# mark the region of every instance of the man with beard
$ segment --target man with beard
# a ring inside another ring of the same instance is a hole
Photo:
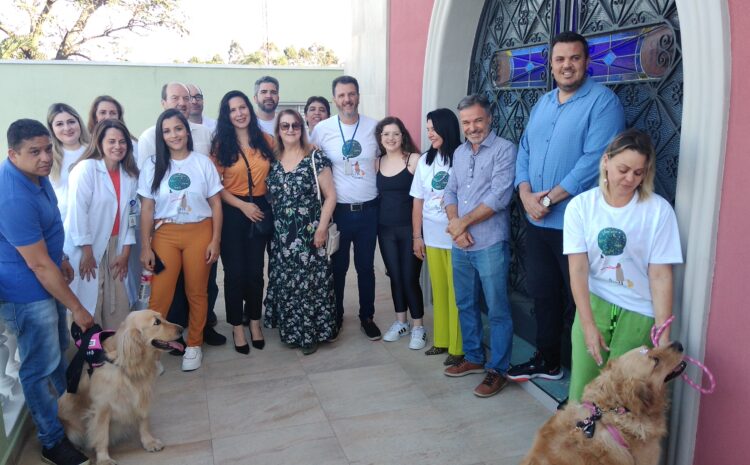
[[[216,120],[203,115],[204,109],[204,95],[201,88],[194,84],[186,84],[190,95],[189,118],[189,122],[203,125],[212,133],[215,131],[217,122]]]
[[[279,83],[276,78],[269,76],[261,76],[255,83],[255,92],[253,98],[258,110],[257,113],[258,125],[262,131],[274,137],[274,130],[276,115],[276,111],[279,101]]]
[[[533,298],[537,325],[536,345],[538,350],[529,361],[512,367],[508,373],[508,378],[515,381],[525,381],[533,378],[560,379],[563,375],[561,368],[563,331],[569,332],[574,312],[567,257],[562,253],[563,219],[566,206],[572,197],[592,188],[596,183],[600,160],[608,144],[624,127],[624,112],[620,101],[612,91],[587,76],[587,69],[590,61],[588,45],[584,37],[572,32],[563,32],[552,39],[550,66],[557,88],[544,95],[533,108],[519,146],[515,182],[527,217],[525,259],[527,293]]]
[[[459,117],[466,140],[455,150],[453,158],[453,173],[450,177],[444,195],[445,208],[449,223],[446,230],[454,240],[451,255],[456,303],[458,308],[465,358],[457,364],[449,367],[443,372],[446,376],[459,377],[475,373],[485,373],[485,379],[473,390],[477,397],[489,397],[499,392],[508,384],[505,375],[509,366],[512,345],[513,325],[507,291],[507,281],[510,258],[510,223],[509,206],[513,191],[513,175],[516,158],[516,148],[512,143],[495,135],[492,131],[490,104],[486,96],[476,93],[463,98],[458,105]],[[479,288],[483,293],[489,325],[490,354],[487,360],[483,344],[483,325],[479,294]]]
[[[343,304],[346,276],[350,260],[350,245],[354,245],[354,262],[357,273],[359,296],[359,316],[362,330],[371,341],[381,339],[381,332],[373,320],[375,293],[374,257],[377,235],[378,209],[375,162],[378,150],[374,132],[377,122],[373,119],[358,113],[359,95],[358,81],[353,77],[344,75],[334,79],[332,85],[333,99],[339,114],[322,121],[316,125],[311,136],[312,143],[321,148],[332,163],[337,202],[333,217],[340,231],[340,248],[332,257],[332,266],[336,304],[338,330],[342,327],[344,310]]]

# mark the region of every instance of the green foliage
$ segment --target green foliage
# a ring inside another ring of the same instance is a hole
[[[73,58],[91,59],[92,51],[97,47],[116,48],[118,41],[123,35],[157,29],[169,29],[181,34],[185,33],[184,20],[178,13],[178,0],[12,0],[12,4],[0,9],[0,59],[48,59],[65,60]]]
[[[339,65],[339,59],[331,49],[316,43],[306,48],[296,48],[289,46],[282,50],[273,42],[263,44],[255,51],[251,53],[245,53],[241,46],[235,41],[231,41],[228,54],[230,64],[238,64],[268,66],[317,66],[322,67]]]

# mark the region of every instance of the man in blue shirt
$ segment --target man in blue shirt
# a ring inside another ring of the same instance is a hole
[[[74,448],[65,436],[63,427],[57,417],[57,398],[65,392],[66,385],[64,353],[68,339],[66,307],[71,310],[74,320],[84,331],[93,325],[92,317],[68,287],[73,277],[73,270],[63,253],[64,232],[56,197],[47,177],[52,167],[52,146],[47,128],[38,121],[23,119],[11,124],[8,130],[8,158],[0,164],[0,314],[9,330],[16,334],[21,362],[19,376],[26,402],[38,430],[38,437],[43,447],[42,456],[47,463],[72,465],[89,464],[87,457]],[[58,394],[54,396],[50,389],[50,382]]]
[[[557,88],[544,95],[534,107],[519,145],[515,181],[528,221],[526,232],[526,254],[527,290],[533,299],[537,324],[537,352],[529,361],[511,368],[508,373],[508,378],[515,381],[525,381],[532,378],[559,379],[563,376],[561,368],[561,348],[563,331],[569,331],[574,312],[567,258],[562,252],[562,235],[564,211],[571,198],[593,187],[596,182],[600,160],[608,143],[624,128],[624,112],[619,100],[612,91],[587,76],[587,69],[590,61],[587,42],[580,34],[564,32],[553,38],[551,45],[551,69]]]
[[[444,195],[445,208],[449,222],[447,230],[454,242],[451,253],[456,303],[458,308],[465,358],[458,364],[447,368],[443,373],[447,376],[456,377],[486,372],[485,379],[473,391],[478,397],[489,397],[499,392],[507,383],[505,376],[509,366],[512,342],[513,327],[507,291],[507,281],[510,256],[508,240],[510,236],[509,205],[513,190],[513,172],[516,156],[516,148],[512,143],[495,135],[491,128],[490,103],[485,95],[469,95],[458,104],[459,116],[466,141],[455,150],[453,158],[453,173],[450,177]],[[490,330],[490,358],[486,361],[482,342],[483,329],[478,291],[481,287],[487,305]]]

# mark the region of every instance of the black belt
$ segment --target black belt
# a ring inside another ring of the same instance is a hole
[[[377,206],[379,198],[374,199],[360,203],[337,203],[336,208],[341,210],[355,212],[364,210],[365,208],[369,208]]]

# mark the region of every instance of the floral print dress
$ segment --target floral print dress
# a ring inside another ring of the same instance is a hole
[[[336,329],[335,320],[335,303],[332,273],[324,248],[316,249],[313,244],[313,238],[319,222],[321,207],[317,197],[317,187],[313,176],[311,156],[315,156],[315,165],[319,173],[325,167],[331,167],[331,161],[315,150],[311,155],[306,157],[290,172],[286,172],[280,162],[273,161],[266,181],[271,195],[275,230],[271,244],[269,268],[269,281],[265,303],[265,327],[278,327],[282,342],[303,347],[308,347],[334,337]]]

